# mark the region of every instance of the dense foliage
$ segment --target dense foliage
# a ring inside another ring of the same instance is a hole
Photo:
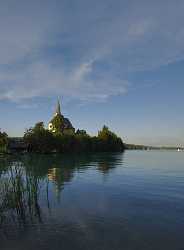
[[[70,134],[54,133],[50,132],[44,128],[43,122],[38,122],[34,127],[27,130],[24,135],[24,140],[26,144],[27,142],[29,152],[39,152],[43,153],[58,152],[89,152],[91,151],[96,152],[119,151],[124,151],[124,145],[121,139],[114,133],[109,130],[108,127],[104,126],[101,131],[99,131],[97,136],[92,137],[87,134],[85,130],[77,130],[75,134]]]
[[[3,153],[7,151],[8,143],[8,137],[6,133],[5,132],[1,132],[0,130],[0,153]]]
[[[24,135],[24,140],[28,145],[28,150],[30,151],[44,153],[54,150],[54,139],[52,133],[45,129],[44,126],[43,122],[38,122],[34,127],[27,130]]]

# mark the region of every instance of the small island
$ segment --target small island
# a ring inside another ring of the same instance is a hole
[[[61,107],[59,101],[57,103],[56,110],[53,117],[49,123],[46,129],[43,122],[38,122],[32,127],[26,130],[24,134],[23,138],[9,138],[5,132],[0,132],[0,152],[3,153],[21,152],[42,153],[55,153],[78,152],[121,152],[125,150],[125,145],[120,137],[119,137],[106,126],[104,125],[102,129],[98,132],[97,136],[91,136],[84,130],[79,129],[75,129],[69,119],[64,117],[61,112]]]

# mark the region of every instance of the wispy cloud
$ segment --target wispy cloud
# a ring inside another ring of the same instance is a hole
[[[7,83],[4,85],[0,85],[0,99],[7,99],[17,101],[21,99],[32,98],[42,96],[67,95],[71,98],[77,98],[83,100],[96,100],[101,99],[105,100],[110,95],[124,94],[128,86],[128,82],[120,79],[114,79],[116,78],[108,75],[109,74],[103,75],[93,76],[93,62],[81,64],[69,70],[61,66],[51,66],[42,62],[43,63],[34,63],[23,70],[16,71],[9,71],[4,74],[6,75],[0,74],[0,84],[4,81]]]
[[[110,96],[124,94],[128,89],[129,83],[126,77],[127,72],[144,71],[154,69],[166,64],[175,62],[184,58],[184,47],[183,43],[184,33],[183,25],[184,19],[183,14],[184,2],[180,0],[175,1],[145,1],[110,0],[94,1],[83,0],[75,1],[45,1],[41,0],[29,1],[19,0],[15,2],[7,0],[0,3],[0,99],[7,99],[12,101],[42,96],[64,95],[83,100],[105,100]]]
[[[24,110],[29,109],[37,109],[38,107],[39,106],[35,103],[30,103],[32,104],[26,103],[20,103],[18,106],[18,108],[22,109],[26,109]]]

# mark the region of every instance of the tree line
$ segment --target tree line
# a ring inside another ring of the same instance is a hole
[[[99,131],[97,136],[91,136],[84,130],[78,130],[72,134],[62,134],[59,130],[54,133],[50,132],[49,130],[45,129],[43,122],[39,122],[33,127],[25,131],[23,139],[28,146],[28,152],[34,152],[45,153],[56,152],[60,153],[61,152],[104,152],[123,151],[125,147],[123,142],[121,138],[111,131],[109,129],[107,126],[103,126],[103,128]]]

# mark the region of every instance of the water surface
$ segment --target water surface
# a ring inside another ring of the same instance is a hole
[[[57,250],[61,249],[70,250],[86,249],[105,250],[173,250],[184,249],[184,153],[171,151],[127,151],[123,153],[111,153],[80,155],[37,155],[13,156],[5,158],[0,158],[0,250],[7,250],[43,250]]]

